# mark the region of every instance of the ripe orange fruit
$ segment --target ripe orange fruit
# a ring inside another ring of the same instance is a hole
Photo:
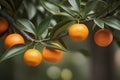
[[[5,32],[8,28],[8,22],[5,18],[1,17],[0,18],[0,33],[1,33]]]
[[[38,66],[42,61],[42,56],[40,52],[38,50],[34,49],[28,49],[24,54],[24,58],[23,56],[24,60],[24,61],[27,65],[32,66]]]
[[[17,44],[25,44],[24,38],[19,34],[15,33],[11,34],[10,34],[5,38],[4,45],[5,43],[5,48],[9,48]]]
[[[52,63],[58,62],[62,59],[63,55],[63,51],[59,50],[46,47],[44,47],[42,55],[45,60],[49,62],[54,62]],[[60,45],[56,43],[52,43],[52,44],[57,46],[60,47],[62,47]]]
[[[3,40],[7,37],[8,33],[6,31],[0,38],[0,40]]]
[[[73,41],[82,41],[86,39],[88,37],[89,31],[86,25],[84,24],[74,24],[69,28],[68,32],[70,37]]]
[[[101,29],[99,30],[95,33],[94,38],[96,44],[102,47],[106,47],[107,46],[112,42],[113,38],[113,36],[110,30],[106,29]]]

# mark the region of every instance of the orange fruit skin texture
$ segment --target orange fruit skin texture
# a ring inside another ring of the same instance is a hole
[[[29,66],[38,66],[42,61],[42,56],[40,52],[38,50],[34,49],[29,49],[24,53],[24,57],[22,58],[24,58],[24,62]]]
[[[82,41],[86,39],[88,37],[89,31],[86,25],[84,24],[73,24],[69,29],[68,33],[69,33],[70,38],[74,41],[79,42],[77,41]]]
[[[7,49],[17,44],[25,44],[24,38],[19,34],[15,33],[8,35],[5,39],[4,43],[5,45],[6,50]]]
[[[101,29],[97,31],[94,36],[95,43],[99,46],[104,47],[109,46],[107,45],[111,44],[112,40],[113,40],[113,36],[110,30],[106,29]]]
[[[61,60],[63,56],[63,51],[59,50],[46,47],[44,47],[42,55],[45,60],[49,62],[54,63],[61,61]],[[53,44],[59,47],[62,47],[58,44],[54,43]]]
[[[3,40],[7,37],[8,33],[7,32],[3,34],[0,38],[0,40]]]
[[[0,33],[1,33],[5,32],[8,28],[8,21],[2,17],[0,17]]]

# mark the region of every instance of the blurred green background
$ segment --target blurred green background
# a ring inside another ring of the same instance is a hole
[[[26,65],[23,60],[23,54],[21,54],[5,61],[0,64],[0,80],[32,80],[90,80],[91,72],[90,74],[91,66],[91,62],[89,50],[89,46],[87,42],[87,41],[79,43],[70,41],[69,37],[67,37],[63,39],[67,41],[65,41],[67,46],[70,51],[64,53],[64,57],[63,57],[62,61],[61,61],[57,63],[50,63],[44,60],[42,62],[38,67],[31,67]],[[3,44],[3,41],[0,41],[0,44]],[[2,49],[0,54],[2,55],[2,51],[5,51],[3,50]],[[81,52],[79,51],[83,51],[84,53],[84,54]],[[81,49],[83,50],[80,50]]]
[[[117,45],[115,41],[111,42],[113,43],[107,47],[103,48],[100,47],[95,44],[93,39],[93,35],[96,30],[99,29],[97,25],[93,32],[92,28],[94,28],[93,23],[87,22],[88,23],[84,23],[89,26],[90,34],[87,40],[86,40],[82,42],[75,42],[71,41],[69,37],[67,36],[63,38],[62,39],[66,45],[68,50],[69,51],[65,52],[62,61],[61,61],[57,63],[51,63],[47,62],[43,59],[42,63],[39,66],[35,67],[31,67],[26,65],[23,60],[23,54],[18,55],[14,57],[4,61],[0,64],[0,80],[120,80],[120,50],[118,44]],[[3,8],[9,11],[12,16],[16,17],[16,19],[22,18],[27,19],[33,23],[37,28],[41,21],[48,17],[52,16],[50,28],[54,28],[55,25],[60,22],[64,20],[68,19],[68,16],[59,15],[59,13],[63,12],[64,13],[65,11],[57,6],[54,5],[46,1],[52,1],[56,3],[67,7],[73,11],[74,12],[76,11],[72,9],[72,8],[68,0],[46,0],[45,3],[49,9],[48,10],[44,9],[43,5],[41,5],[40,0],[0,0]],[[95,12],[98,12],[98,17],[101,13],[101,10],[104,10],[100,7],[106,6],[106,4],[107,3],[107,4],[111,5],[109,10],[113,10],[115,6],[120,4],[116,2],[120,0],[98,0],[100,1],[91,0],[82,0],[81,4],[81,8],[84,9],[87,2],[89,1],[93,1],[95,3],[90,2],[88,9],[91,13],[91,9]],[[4,44],[3,46],[4,40],[0,41],[0,56],[3,55],[4,50],[3,48]],[[116,37],[116,36],[120,39],[119,35],[119,31],[116,30],[112,28],[109,28],[113,33],[116,32],[116,35],[113,36]],[[120,10],[118,10],[118,13],[116,10],[116,14],[117,18],[120,18],[119,16],[120,14]],[[96,17],[96,13],[95,14],[91,14],[87,17]],[[39,36],[45,38],[47,30],[46,32]],[[99,4],[100,3],[98,2],[102,3],[98,6],[95,6]],[[115,2],[112,6],[113,1]],[[3,4],[6,2],[8,4]],[[103,1],[107,2],[106,3],[104,3]],[[42,48],[41,50],[40,50],[42,53]],[[80,12],[83,14],[85,13]],[[56,14],[51,14],[54,13]],[[58,32],[57,35],[59,34]]]
[[[23,60],[23,54],[21,54],[5,61],[1,63],[0,64],[0,80],[92,80],[91,75],[92,77],[92,63],[93,65],[92,58],[93,58],[92,56],[90,44],[94,44],[92,43],[90,43],[91,38],[89,38],[85,41],[81,42],[73,42],[68,38],[70,37],[66,37],[62,40],[65,40],[65,43],[68,47],[69,51],[64,53],[64,57],[63,57],[62,61],[61,61],[57,63],[51,63],[47,62],[43,59],[42,63],[39,66],[35,67],[31,67],[26,65]],[[120,79],[119,74],[120,74],[119,69],[119,64],[120,64],[119,60],[117,60],[116,63],[113,64],[114,80],[118,80]],[[113,42],[113,44],[111,45],[115,53],[117,50],[117,54],[120,54],[119,49],[116,45],[117,44]],[[4,50],[0,48],[0,55],[2,55],[2,51],[4,51]],[[3,44],[3,41],[0,41],[0,44]],[[116,54],[114,53],[113,53],[114,55]],[[104,54],[106,54],[105,52]]]

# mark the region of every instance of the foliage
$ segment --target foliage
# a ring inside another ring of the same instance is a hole
[[[9,33],[15,32],[19,32],[26,38],[26,42],[29,42],[29,40],[32,40],[28,38],[32,38],[34,46],[37,44],[35,43],[40,43],[41,46],[48,46],[53,48],[57,48],[50,45],[48,44],[52,42],[53,41],[57,41],[65,48],[67,48],[62,38],[64,33],[67,33],[69,26],[75,23],[86,23],[90,21],[92,21],[89,23],[92,23],[92,26],[87,26],[90,28],[103,28],[112,29],[119,32],[118,30],[120,30],[120,0],[76,0],[0,0],[0,15],[6,18],[10,24],[11,27],[9,27]],[[5,51],[4,56],[0,58],[2,59],[0,61],[10,58],[16,55],[17,54],[25,52],[23,51],[28,47],[21,45],[15,46]],[[115,41],[120,41],[120,40],[116,39],[116,38],[118,35],[117,34],[113,36],[115,36]],[[2,15],[4,10],[7,14]],[[10,20],[11,18],[14,19],[14,23],[12,23],[12,20]],[[16,27],[19,27],[16,31]],[[16,24],[16,25],[17,26],[13,25]]]

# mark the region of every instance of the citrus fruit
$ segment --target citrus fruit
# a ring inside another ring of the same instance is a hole
[[[62,59],[63,55],[63,51],[57,49],[47,48],[49,47],[44,47],[42,55],[43,57],[46,61],[51,62],[53,63],[58,62]],[[52,44],[57,46],[61,48],[61,46],[57,43],[52,43]]]
[[[11,34],[10,34],[5,38],[4,45],[5,43],[5,48],[9,48],[17,44],[25,44],[24,38],[19,34],[15,33]]]
[[[86,39],[88,37],[89,31],[86,25],[84,24],[74,24],[69,28],[68,32],[70,37],[73,41],[82,41]]]
[[[1,33],[5,32],[8,28],[8,22],[5,18],[1,17],[0,18],[0,33]]]
[[[42,61],[42,56],[40,52],[36,49],[27,49],[29,50],[25,51],[24,55],[23,59],[24,57],[24,61],[27,65],[32,66],[38,66]]]
[[[113,40],[113,36],[110,30],[106,29],[101,29],[99,30],[95,33],[94,38],[95,43],[99,46],[104,47],[108,46],[112,41]]]

